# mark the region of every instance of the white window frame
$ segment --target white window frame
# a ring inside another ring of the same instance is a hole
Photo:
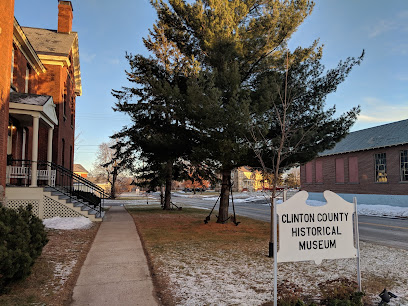
[[[404,182],[408,182],[408,177],[407,179],[408,173],[408,161],[407,157],[408,153],[408,150],[402,150],[400,153],[400,180]]]
[[[374,155],[375,159],[375,182],[380,183],[387,183],[388,181],[387,171],[386,158],[386,153],[378,153]]]

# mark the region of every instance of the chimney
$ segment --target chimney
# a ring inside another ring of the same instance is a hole
[[[71,33],[72,29],[73,11],[73,9],[71,1],[62,1],[60,0],[58,6],[58,33]]]

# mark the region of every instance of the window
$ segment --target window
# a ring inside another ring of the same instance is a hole
[[[66,140],[62,139],[62,166],[65,167],[65,141]]]
[[[66,119],[66,101],[67,97],[66,93],[64,93],[63,98],[62,109],[63,107],[63,116],[65,122]]]
[[[402,151],[401,152],[400,158],[401,166],[401,181],[408,181],[408,150],[404,150]]]
[[[312,183],[313,180],[312,175],[312,171],[313,167],[312,162],[308,162],[305,167],[306,173],[306,183]]]
[[[71,101],[71,125],[72,129],[74,126],[74,112],[75,106],[74,99],[72,96]]]
[[[320,160],[316,160],[316,170],[315,168],[316,174],[316,183],[323,183],[323,179],[322,166],[322,161]]]
[[[14,67],[14,63],[15,51],[13,46],[12,51],[11,66],[11,84],[13,84]]]
[[[343,183],[345,182],[344,177],[344,159],[342,158],[340,158],[335,160],[335,165],[336,179],[336,183]]]
[[[30,68],[28,64],[26,67],[25,78],[25,91],[23,92],[28,93],[29,87],[30,72]]]
[[[357,157],[349,157],[348,161],[349,173],[349,183],[357,183],[359,182],[358,159]]]
[[[376,182],[380,182],[383,183],[387,182],[387,178],[386,161],[386,153],[378,153],[380,154],[375,154],[375,166]]]

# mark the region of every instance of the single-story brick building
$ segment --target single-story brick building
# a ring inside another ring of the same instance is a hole
[[[330,190],[336,193],[350,195],[347,200],[352,199],[351,195],[390,195],[401,198],[408,195],[408,119],[400,121],[353,132],[347,136],[332,149],[323,152],[315,159],[301,166],[301,188],[311,193],[320,193],[326,190]]]

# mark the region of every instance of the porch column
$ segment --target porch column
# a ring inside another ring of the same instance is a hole
[[[52,153],[53,135],[53,131],[54,127],[50,127],[48,130],[48,140],[47,157],[47,162],[50,163],[52,162]]]
[[[51,185],[52,185],[51,178],[51,173],[52,151],[53,133],[53,131],[54,127],[50,127],[48,130],[48,137],[47,160],[47,167],[49,179],[48,184]]]
[[[39,115],[33,115],[33,134],[32,153],[32,157],[31,178],[31,183],[30,187],[37,187],[37,171],[38,151],[38,147],[39,127]]]

